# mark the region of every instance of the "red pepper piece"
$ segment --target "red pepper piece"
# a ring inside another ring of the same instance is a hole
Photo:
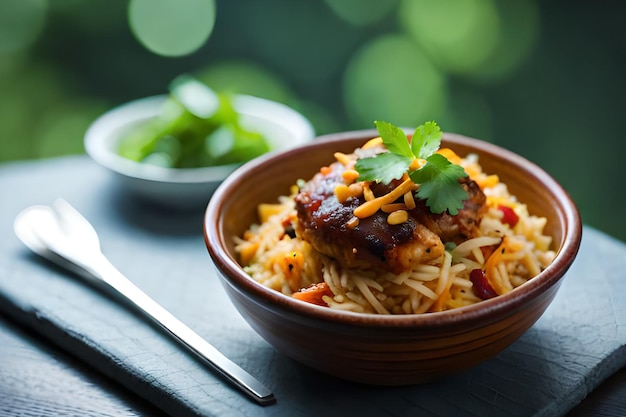
[[[323,296],[327,295],[331,297],[334,295],[326,282],[321,282],[302,289],[292,295],[295,298],[303,301],[322,306],[327,307],[327,303],[323,300]]]
[[[502,223],[507,224],[512,228],[518,223],[519,219],[518,215],[515,212],[512,208],[504,205],[501,205],[497,207],[503,214]]]
[[[470,279],[473,284],[473,290],[476,295],[483,300],[495,297],[498,295],[488,281],[485,274],[483,270],[479,269],[473,269],[470,274]]]

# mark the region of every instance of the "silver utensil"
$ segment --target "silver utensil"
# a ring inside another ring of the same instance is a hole
[[[14,222],[15,233],[26,246],[39,255],[87,279],[91,284],[101,287],[132,306],[166,330],[174,339],[180,342],[228,380],[261,405],[268,405],[276,401],[274,394],[266,387],[248,373],[226,357],[214,347],[152,299],[116,269],[101,251],[99,238],[94,228],[77,210],[64,200],[58,199],[50,206],[32,206],[25,209],[17,216]]]

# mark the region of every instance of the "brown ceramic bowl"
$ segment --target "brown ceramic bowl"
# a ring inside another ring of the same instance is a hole
[[[456,310],[418,315],[401,315],[389,316],[343,312],[302,302],[265,287],[248,276],[237,262],[233,237],[242,235],[251,223],[257,222],[256,207],[261,202],[275,202],[277,197],[288,193],[289,187],[299,179],[308,179],[322,167],[333,161],[333,153],[337,151],[349,153],[369,139],[378,135],[375,129],[327,135],[301,147],[276,154],[270,154],[248,163],[231,175],[214,194],[206,211],[204,228],[207,248],[219,272],[226,292],[240,313],[256,331],[280,352],[315,369],[345,379],[367,384],[392,385],[421,383],[466,369],[494,356],[512,343],[536,322],[554,298],[566,272],[574,260],[581,240],[582,228],[578,211],[569,196],[555,180],[539,167],[518,155],[489,143],[453,134],[444,134],[442,146],[450,147],[461,156],[476,153],[485,172],[498,174],[514,195],[527,204],[530,212],[548,218],[546,233],[553,237],[557,257],[541,274],[507,294]]]

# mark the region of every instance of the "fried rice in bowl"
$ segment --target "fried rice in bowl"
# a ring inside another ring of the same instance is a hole
[[[204,227],[206,245],[228,296],[249,325],[280,352],[308,366],[346,380],[375,385],[399,385],[421,383],[464,370],[498,354],[531,327],[550,304],[577,253],[583,232],[577,209],[565,190],[545,171],[521,156],[490,143],[444,132],[437,155],[464,169],[454,189],[462,195],[463,204],[435,210],[420,186],[404,177],[385,182],[365,180],[355,172],[358,161],[385,152],[375,129],[327,135],[298,148],[261,157],[240,167],[218,188],[207,208]]]

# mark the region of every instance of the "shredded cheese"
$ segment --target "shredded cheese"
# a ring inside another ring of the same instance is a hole
[[[368,184],[367,182],[363,184],[363,194],[364,198],[366,201],[370,201],[375,199],[375,195],[373,193],[370,188],[369,183]]]
[[[410,210],[415,209],[416,205],[413,194],[412,192],[408,192],[404,194],[404,203],[406,206],[408,210]]]
[[[359,176],[359,172],[353,169],[348,169],[342,173],[342,179],[347,183],[354,183]]]
[[[381,206],[381,211],[385,212],[386,213],[390,213],[394,212],[398,210],[407,210],[407,206],[403,203],[390,203],[392,204],[388,204]]]
[[[365,143],[362,147],[362,149],[367,149],[382,145],[383,142],[381,137],[377,137],[375,138],[374,138]]]
[[[334,156],[338,162],[339,162],[345,166],[347,166],[351,163],[352,159],[347,155],[341,152],[336,152],[335,151]]]
[[[409,177],[397,187],[389,193],[366,202],[362,204],[354,210],[354,216],[361,218],[366,218],[376,213],[384,205],[392,203],[401,196],[412,190],[414,185],[413,181]]]
[[[425,159],[418,158],[414,158],[411,163],[410,162],[409,169],[410,171],[414,171],[418,170],[427,163]]]
[[[452,163],[457,165],[461,165],[463,161],[462,158],[457,155],[452,149],[448,148],[441,148],[435,152],[445,157]]]
[[[408,218],[408,212],[405,210],[397,210],[391,213],[390,213],[387,219],[388,224],[392,225],[396,225],[401,224],[407,222]]]
[[[349,185],[341,184],[336,185],[334,189],[334,194],[339,202],[343,204],[345,202],[351,197],[356,197],[360,196],[363,192],[363,187],[358,183],[354,183]]]

